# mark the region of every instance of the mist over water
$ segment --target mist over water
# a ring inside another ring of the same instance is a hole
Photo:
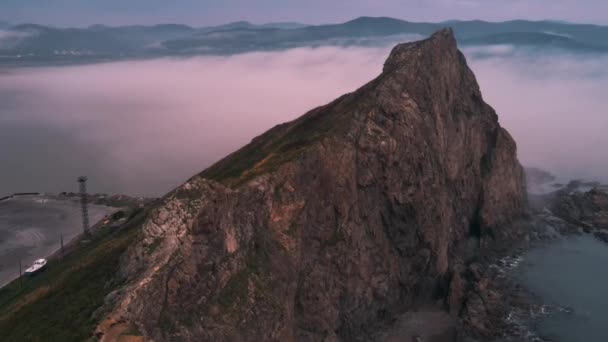
[[[476,74],[486,102],[492,105],[498,113],[501,124],[507,128],[517,142],[519,159],[524,165],[542,167],[565,179],[581,178],[608,182],[608,107],[608,98],[605,94],[608,87],[608,57],[559,56],[546,55],[533,57],[527,56],[508,57],[473,60],[472,67]]]
[[[76,191],[75,177],[82,174],[89,175],[91,192],[123,193],[141,195],[161,195],[276,124],[290,120],[347,92],[353,91],[380,73],[390,48],[306,48],[277,52],[253,53],[228,57],[205,57],[110,63],[80,66],[28,68],[0,71],[0,194],[25,191]],[[506,127],[518,142],[520,160],[525,164],[546,168],[566,178],[580,177],[608,181],[608,158],[603,150],[608,144],[608,98],[604,94],[608,84],[608,59],[549,55],[537,56],[507,54],[489,58],[469,57],[469,62],[479,80],[485,100],[497,110],[502,125]]]
[[[295,118],[316,106],[326,103],[364,83],[380,72],[383,52],[372,49],[355,50],[332,48],[292,50],[280,53],[256,53],[231,57],[208,57],[183,60],[160,60],[101,64],[84,66],[12,70],[0,76],[0,183],[0,194],[21,191],[44,191],[55,192],[76,189],[75,176],[82,174],[89,175],[91,191],[149,195],[161,195],[274,125]]]

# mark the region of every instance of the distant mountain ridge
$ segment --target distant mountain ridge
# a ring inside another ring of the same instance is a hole
[[[467,21],[451,21],[436,23],[412,22],[386,17],[361,17],[341,24],[309,25],[294,23],[273,23],[258,25],[244,21],[240,21],[217,26],[197,28],[179,24],[163,24],[151,26],[136,25],[115,27],[95,25],[85,28],[59,28],[33,24],[21,24],[2,29],[0,37],[0,64],[71,62],[156,57],[160,56],[217,55],[235,54],[254,51],[278,50],[297,47],[332,45],[347,46],[392,44],[406,40],[411,40],[430,36],[433,32],[448,26],[453,29],[458,40],[464,47],[471,46],[511,45],[517,48],[533,48],[537,51],[558,50],[573,53],[608,53],[608,26],[566,23],[551,21],[534,21],[516,20],[503,22]]]

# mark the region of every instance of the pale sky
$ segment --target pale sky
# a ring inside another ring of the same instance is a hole
[[[452,19],[478,19],[492,21],[501,21],[515,19],[527,19],[536,20],[549,19],[585,23],[608,24],[608,0],[0,0],[0,21],[15,23],[28,22],[61,26],[86,26],[97,23],[113,25],[169,23],[181,23],[197,26],[215,25],[240,20],[246,20],[256,23],[287,21],[294,21],[312,24],[342,22],[361,16],[388,16],[413,21],[440,21]]]

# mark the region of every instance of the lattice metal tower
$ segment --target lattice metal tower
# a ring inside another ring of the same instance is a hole
[[[87,176],[78,177],[78,182],[80,186],[80,195],[81,203],[82,217],[83,231],[86,236],[90,235],[89,225],[88,206],[87,190],[86,188]]]

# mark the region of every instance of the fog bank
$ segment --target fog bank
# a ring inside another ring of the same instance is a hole
[[[605,150],[608,146],[608,98],[605,94],[608,87],[608,58],[602,57],[548,56],[480,59],[472,61],[472,66],[478,78],[485,100],[497,110],[501,124],[507,128],[517,142],[520,161],[525,165],[538,167],[548,170],[565,179],[580,178],[608,182],[608,154]]]
[[[76,189],[75,176],[87,173],[93,191],[136,194],[159,195],[182,183],[185,179],[241,146],[274,125],[295,118],[314,107],[328,102],[342,94],[353,90],[380,72],[385,52],[373,49],[356,49],[320,48],[316,49],[296,49],[278,53],[255,53],[230,57],[205,57],[182,60],[160,60],[102,64],[82,66],[10,70],[8,74],[0,74],[0,161],[0,194],[18,191],[62,191]]]
[[[295,118],[316,106],[324,104],[344,93],[352,91],[379,74],[389,50],[384,48],[304,48],[279,52],[246,54],[229,57],[200,57],[182,60],[170,59],[77,66],[16,69],[0,71],[0,194],[22,191],[47,191],[52,192],[76,190],[75,176],[83,174],[89,175],[92,191],[148,195],[161,195],[274,125]],[[520,159],[526,164],[548,169],[565,177],[580,177],[607,180],[608,160],[603,149],[608,143],[607,99],[604,94],[608,84],[608,59],[586,59],[564,56],[500,56],[492,58],[470,58],[470,63],[479,80],[485,100],[495,107],[502,123],[518,142]]]

